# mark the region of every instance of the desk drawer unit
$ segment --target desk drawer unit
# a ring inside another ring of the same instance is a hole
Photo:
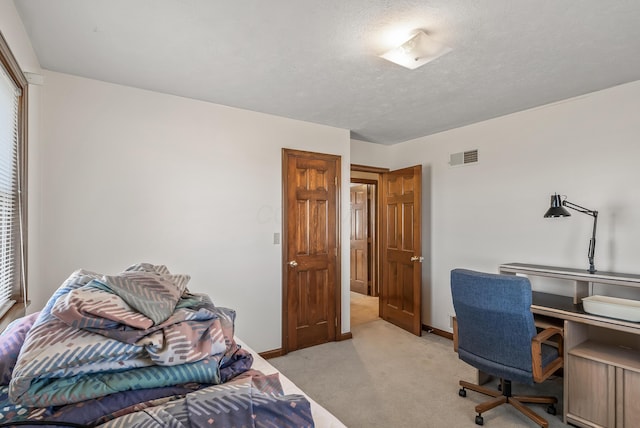
[[[583,427],[605,427],[612,428],[637,427],[640,420],[640,354],[634,350],[606,345],[596,342],[588,341],[569,351],[566,363],[568,387],[566,420],[570,423]]]

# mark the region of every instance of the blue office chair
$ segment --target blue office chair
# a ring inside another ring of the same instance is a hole
[[[454,343],[460,359],[489,375],[500,378],[500,392],[460,380],[459,395],[465,397],[467,389],[494,397],[494,399],[476,406],[475,424],[484,425],[482,413],[507,402],[542,427],[548,427],[547,421],[522,403],[548,404],[547,413],[556,414],[557,399],[553,397],[512,396],[512,382],[532,385],[543,381],[563,366],[563,353],[562,332],[559,328],[551,327],[537,333],[531,309],[532,293],[529,279],[520,276],[491,274],[462,269],[453,269],[451,273],[451,289],[457,324],[454,329]],[[559,336],[555,346],[545,343],[555,336]]]

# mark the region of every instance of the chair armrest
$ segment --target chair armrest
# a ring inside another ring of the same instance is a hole
[[[453,342],[454,352],[458,353],[458,330],[457,319],[454,315],[453,320]]]
[[[564,351],[563,338],[563,334],[562,330],[556,327],[549,327],[542,331],[532,338],[531,346],[533,377],[535,382],[539,383],[545,380],[557,370],[563,366],[563,357]],[[559,356],[545,367],[542,366],[542,344],[554,336],[558,336],[558,352]]]

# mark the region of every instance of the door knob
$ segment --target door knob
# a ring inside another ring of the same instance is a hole
[[[288,262],[288,265],[292,267],[297,267],[298,265],[298,263],[294,260]]]
[[[417,262],[415,261],[422,263],[424,261],[424,257],[420,256],[412,256],[410,260],[413,262]]]

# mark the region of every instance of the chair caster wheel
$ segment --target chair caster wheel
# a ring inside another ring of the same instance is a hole
[[[466,395],[466,390],[463,388],[462,387],[459,391],[459,396],[464,397],[466,397],[467,393]]]
[[[548,414],[555,415],[557,414],[557,410],[555,406],[552,404],[553,405],[549,405],[546,410]]]
[[[483,425],[483,417],[479,415],[478,414],[475,418],[475,424],[478,425]]]

